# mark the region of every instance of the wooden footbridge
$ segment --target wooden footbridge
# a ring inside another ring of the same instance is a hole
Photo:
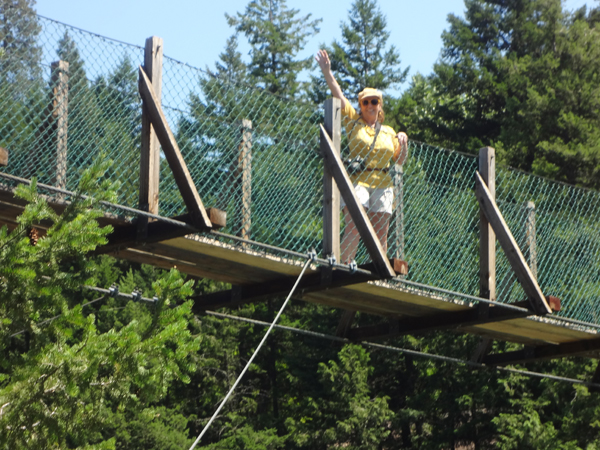
[[[505,364],[576,355],[596,357],[600,349],[599,322],[569,317],[565,308],[574,307],[569,298],[558,298],[540,288],[531,249],[526,259],[496,201],[494,150],[490,148],[480,149],[479,169],[470,173],[474,182],[465,202],[477,203],[479,210],[478,244],[479,248],[479,294],[449,289],[437,283],[434,274],[427,283],[419,282],[420,259],[415,257],[413,265],[409,249],[398,258],[388,259],[355,193],[340,158],[340,106],[337,100],[327,100],[325,107],[325,124],[320,126],[320,148],[323,185],[317,188],[322,199],[321,248],[316,249],[322,258],[294,249],[266,240],[252,239],[250,220],[253,201],[251,187],[257,181],[250,163],[251,123],[243,122],[234,173],[237,177],[238,200],[232,203],[236,209],[233,220],[242,220],[235,233],[225,233],[228,217],[224,210],[206,207],[166,117],[160,102],[162,45],[158,37],[147,40],[144,68],[139,67],[139,92],[143,102],[138,206],[132,209],[115,204],[100,222],[115,227],[108,244],[96,252],[163,268],[176,268],[185,274],[231,283],[231,289],[194,298],[196,312],[229,307],[287,295],[308,257],[314,261],[300,283],[296,296],[302,300],[344,310],[337,334],[356,341],[378,339],[445,329],[482,336],[482,350],[473,358],[488,364]],[[71,194],[60,181],[70,176],[65,160],[67,128],[65,98],[59,99],[51,124],[56,130],[56,183],[52,186],[38,185],[57,213],[64,209]],[[14,196],[14,185],[30,181],[8,173],[13,155],[21,149],[10,148],[0,150],[0,162],[8,169],[0,175],[0,223],[13,227],[25,204]],[[368,256],[358,267],[340,264],[340,195],[344,200],[358,228]],[[187,213],[167,218],[158,214],[160,165],[167,161]],[[522,298],[516,302],[496,301],[496,254],[506,257],[509,270],[522,288]],[[495,339],[525,344],[522,350],[498,354],[486,354],[486,344]],[[380,323],[375,326],[353,326],[355,311],[380,316]],[[438,277],[449,270],[464,270],[448,255],[442,255]],[[54,96],[66,95],[59,82]],[[40,233],[50,224],[41,222]]]

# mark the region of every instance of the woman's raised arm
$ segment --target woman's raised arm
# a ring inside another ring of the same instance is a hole
[[[331,65],[329,57],[325,50],[319,50],[315,58],[320,67],[323,74],[326,82],[334,98],[339,98],[341,101],[341,106],[343,110],[347,101],[339,85],[336,80],[331,71]]]

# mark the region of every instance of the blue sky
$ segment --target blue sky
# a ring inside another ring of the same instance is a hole
[[[155,35],[164,38],[164,51],[166,55],[197,67],[212,67],[225,46],[227,38],[232,34],[232,29],[226,24],[225,13],[243,12],[249,0],[208,1],[204,0],[146,0],[142,1],[126,0],[37,0],[36,8],[39,14],[80,28],[129,43],[143,45],[146,38]],[[464,8],[464,0],[378,0],[380,8],[387,18],[388,28],[391,34],[389,42],[399,50],[403,68],[410,66],[410,77],[417,72],[430,73],[442,47],[441,34],[447,27],[447,16],[451,13],[462,15]],[[340,21],[346,21],[352,0],[287,0],[288,7],[298,9],[301,15],[312,14],[313,18],[322,18],[320,33],[308,41],[301,56],[315,55],[320,43],[330,43],[335,39],[340,40]],[[565,0],[566,8],[573,9],[585,4],[594,5],[594,1],[578,0]],[[240,45],[240,52],[247,53],[247,46]]]

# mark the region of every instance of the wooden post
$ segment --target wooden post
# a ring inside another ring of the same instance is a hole
[[[236,184],[235,195],[240,194],[240,200],[236,204],[238,209],[237,214],[238,222],[236,226],[238,236],[245,239],[251,239],[251,199],[252,187],[251,180],[252,158],[252,122],[247,119],[243,119],[240,124],[241,140],[238,149],[237,169],[235,175]],[[244,243],[243,247],[247,247]]]
[[[495,234],[481,207],[480,208],[480,297],[494,301],[497,299],[496,288],[496,258],[495,249],[496,241]],[[495,201],[495,149],[491,147],[484,147],[479,150],[479,171],[493,198]],[[471,361],[480,362],[485,357],[491,348],[492,342],[489,338],[482,338],[478,346],[471,357]],[[479,307],[481,316],[488,315],[489,304],[480,303]]]
[[[203,229],[211,229],[212,225],[179,148],[172,132],[157,100],[151,83],[141,65],[138,69],[139,75],[139,89],[142,100],[147,108],[152,124],[174,177],[193,224],[198,228]]]
[[[142,105],[142,122],[140,168],[139,209],[158,215],[159,199],[160,155],[160,143],[152,125],[146,105]],[[154,36],[146,39],[144,61],[144,69],[153,87],[157,99],[160,107],[161,101],[162,80],[163,38]],[[138,221],[138,236],[143,237],[147,234],[148,218],[139,216]]]
[[[501,213],[491,195],[485,183],[477,171],[475,175],[476,189],[476,196],[486,217],[497,237],[510,265],[527,296],[533,310],[539,315],[550,314],[552,310],[541,290],[516,242]]]
[[[399,164],[395,164],[394,187],[395,211],[395,223],[396,249],[396,258],[403,260],[405,259],[404,244],[404,215],[403,192],[403,167]]]
[[[324,165],[323,186],[323,254],[327,256],[332,255],[339,263],[340,259],[340,193],[332,175],[326,165]],[[341,100],[337,98],[330,98],[325,101],[324,106],[325,113],[324,122],[324,126],[334,145],[334,149],[338,156],[341,154]]]
[[[58,61],[51,64],[52,96],[52,119],[56,127],[56,167],[55,186],[64,189],[66,186],[67,164],[67,148],[68,126],[68,94],[69,72],[69,63],[65,61]]]
[[[538,277],[537,259],[536,238],[535,208],[534,202],[528,201],[525,208],[527,213],[525,230],[526,240],[526,247],[529,251],[529,257],[528,259],[529,267],[534,278],[537,279]]]
[[[496,256],[495,252],[496,240],[494,232],[481,207],[480,209],[480,297],[495,301],[496,299]],[[495,150],[491,147],[485,147],[480,149],[479,154],[479,171],[494,201],[495,201]]]

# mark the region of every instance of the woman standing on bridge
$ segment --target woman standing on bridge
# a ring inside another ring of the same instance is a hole
[[[395,164],[403,164],[407,156],[408,136],[403,132],[396,133],[391,127],[382,125],[384,120],[383,99],[381,91],[371,88],[366,88],[358,94],[360,113],[356,111],[345,97],[331,70],[329,56],[325,50],[321,50],[316,54],[316,59],[322,71],[333,97],[341,100],[342,116],[349,142],[350,157],[354,164],[355,171],[348,170],[358,198],[365,209],[384,250],[387,252],[387,236],[394,198],[393,183],[389,170]],[[342,262],[348,264],[355,258],[360,236],[346,206],[342,204],[346,226],[341,244]]]

